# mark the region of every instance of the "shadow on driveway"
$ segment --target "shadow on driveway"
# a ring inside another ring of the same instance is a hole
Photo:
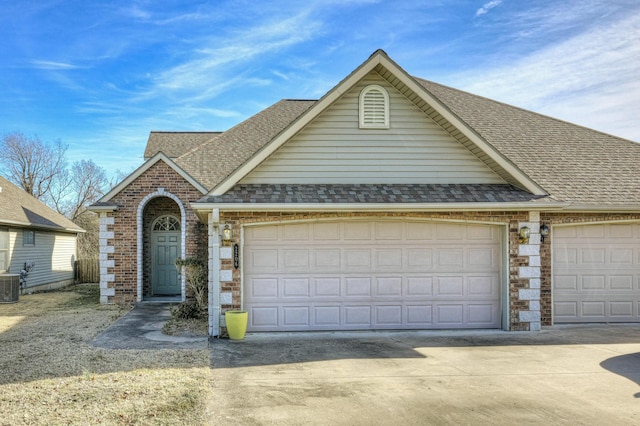
[[[640,386],[640,353],[634,353],[632,354],[627,354],[610,358],[600,363],[600,366],[609,371],[631,380]],[[640,398],[640,391],[634,394],[634,398]]]
[[[621,325],[595,325],[557,326],[546,328],[539,332],[507,332],[499,330],[457,331],[386,331],[330,332],[268,333],[249,333],[242,342],[225,339],[210,339],[211,358],[212,368],[228,368],[271,365],[347,359],[425,358],[416,348],[438,347],[442,348],[449,347],[532,346],[557,345],[596,345],[640,343],[640,324],[623,324]],[[610,367],[602,366],[615,372],[623,371],[621,362],[612,362]]]

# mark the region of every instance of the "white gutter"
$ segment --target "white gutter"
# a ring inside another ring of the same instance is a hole
[[[568,206],[568,203],[533,204],[530,202],[508,203],[251,203],[244,202],[242,203],[192,203],[191,207],[196,211],[218,209],[222,211],[524,211],[538,211],[561,210]]]

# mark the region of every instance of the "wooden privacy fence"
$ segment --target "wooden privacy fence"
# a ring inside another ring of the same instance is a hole
[[[75,263],[75,281],[78,283],[96,283],[100,282],[100,266],[99,259],[78,259]]]

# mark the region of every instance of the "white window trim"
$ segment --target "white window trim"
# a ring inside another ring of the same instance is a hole
[[[385,88],[379,85],[372,84],[365,87],[361,92],[359,98],[359,127],[363,129],[389,129],[389,95]],[[384,123],[371,123],[365,121],[365,100],[367,93],[374,91],[382,93],[384,100]]]
[[[35,230],[24,229],[22,233],[23,235],[23,246],[26,246],[31,247],[36,245],[36,234]],[[27,235],[29,235],[30,233],[33,237],[31,242],[27,242]]]
[[[0,241],[4,241],[4,244],[6,244],[5,248],[0,247],[0,257],[4,259],[4,268],[0,267],[0,273],[5,273],[9,268],[10,261],[9,257],[10,247],[10,243],[9,228],[0,228]]]

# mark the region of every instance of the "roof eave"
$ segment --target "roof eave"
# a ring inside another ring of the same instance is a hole
[[[79,228],[67,228],[58,226],[39,224],[35,224],[28,222],[17,221],[7,220],[1,220],[0,225],[12,226],[16,227],[37,229],[69,233],[85,233],[86,230]]]

